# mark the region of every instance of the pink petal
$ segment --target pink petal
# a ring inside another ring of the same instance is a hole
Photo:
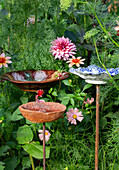
[[[80,59],[82,57],[77,57],[77,59]]]
[[[43,130],[38,130],[39,133],[43,133]]]
[[[75,124],[76,126],[77,122],[76,124],[76,119],[73,119],[71,122],[71,124]]]
[[[86,104],[88,103],[84,101],[84,104]]]
[[[94,100],[94,98],[91,98],[92,103]]]
[[[11,59],[11,57],[4,57],[7,59]]]
[[[7,59],[6,63],[12,63],[12,61],[8,60]]]
[[[77,113],[78,118],[79,116],[83,116],[81,111]]]
[[[47,136],[49,135],[45,136],[45,141],[47,142],[49,140],[49,136]]]
[[[0,56],[3,57],[5,57],[5,53],[2,53]]]
[[[80,61],[80,64],[84,64],[85,63]]]
[[[39,134],[40,141],[41,140],[43,140],[43,134]]]
[[[77,120],[81,122],[84,118],[85,117],[77,117]]]
[[[68,120],[69,122],[72,121],[72,117],[69,117]]]
[[[7,67],[9,66],[5,63],[2,64],[6,67]]]
[[[74,113],[78,113],[79,109],[75,108],[74,111]]]
[[[71,63],[70,62],[69,67],[71,67],[75,64]]]
[[[46,101],[42,100],[37,99],[36,102],[42,103],[46,103],[44,102]]]

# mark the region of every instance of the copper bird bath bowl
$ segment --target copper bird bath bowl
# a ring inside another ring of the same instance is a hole
[[[40,89],[47,90],[56,85],[62,80],[63,80],[69,77],[69,73],[67,72],[59,72],[55,70],[25,70],[21,71],[15,71],[6,73],[1,76],[2,79],[5,80],[9,81],[22,90],[22,91],[35,92]]]
[[[53,121],[58,120],[58,119],[63,117],[63,114],[66,109],[66,108],[67,107],[62,104],[53,102],[37,103],[39,102],[31,102],[24,104],[20,106],[19,105],[19,109],[23,116],[30,121],[34,123],[38,123],[49,122]]]
[[[39,102],[31,102],[24,104],[20,106],[19,105],[19,109],[23,116],[27,119],[34,123],[43,123],[43,170],[45,170],[46,169],[45,164],[45,122],[49,122],[53,121],[58,120],[58,119],[63,117],[63,113],[65,112],[66,108],[67,107],[62,104],[53,102],[37,103]]]

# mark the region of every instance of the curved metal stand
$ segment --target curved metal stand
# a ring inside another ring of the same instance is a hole
[[[45,123],[43,123],[43,170],[45,170],[46,169],[45,164]]]
[[[95,170],[98,170],[98,155],[99,141],[99,94],[100,88],[98,84],[96,87],[96,130],[95,143]]]

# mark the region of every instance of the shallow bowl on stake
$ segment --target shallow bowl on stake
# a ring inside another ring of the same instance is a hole
[[[77,75],[82,78],[86,80],[85,81],[88,83],[95,84],[106,84],[108,80],[109,82],[110,78],[111,75],[112,77],[118,75],[119,73],[119,68],[107,68],[107,70],[106,70],[95,65],[91,65],[86,68],[84,67],[80,67],[76,69],[72,68],[68,71],[70,72]],[[110,75],[109,77],[109,73]]]
[[[19,88],[23,91],[35,92],[36,91],[40,89],[47,90],[56,85],[60,82],[59,81],[63,80],[69,77],[69,73],[67,72],[61,72],[54,70],[25,70],[21,71],[15,71],[6,73],[1,76],[2,79],[5,80],[9,81]]]
[[[53,102],[37,103],[39,102],[31,102],[24,104],[20,106],[19,105],[19,109],[23,116],[30,121],[34,123],[38,123],[49,122],[57,120],[60,118],[63,118],[63,113],[65,112],[66,108],[67,107],[62,104]]]

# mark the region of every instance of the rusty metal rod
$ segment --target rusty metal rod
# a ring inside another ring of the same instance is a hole
[[[43,170],[45,170],[46,169],[45,164],[45,123],[43,123]]]
[[[95,170],[98,170],[98,155],[99,141],[99,93],[100,89],[99,85],[96,85],[96,129],[95,142]]]

